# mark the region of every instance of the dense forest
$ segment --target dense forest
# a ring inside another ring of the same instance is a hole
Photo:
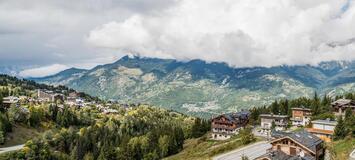
[[[128,110],[117,103],[110,107],[120,110],[117,114],[102,114],[95,105],[83,108],[70,107],[58,102],[56,103],[42,103],[38,104],[30,103],[22,103],[19,105],[11,105],[8,109],[0,111],[0,143],[4,143],[6,138],[6,134],[12,131],[12,126],[16,124],[23,124],[34,128],[46,125],[47,131],[40,136],[27,141],[23,149],[7,155],[7,159],[107,159],[145,159],[149,160],[160,159],[169,155],[175,154],[183,149],[183,144],[185,139],[196,137],[200,137],[210,130],[210,125],[209,121],[184,115],[176,112],[160,109],[146,105],[136,105]],[[39,84],[30,81],[17,79],[13,77],[5,76],[0,76],[0,106],[3,96],[12,96],[26,95],[31,96],[34,89],[45,89],[55,91],[70,91],[70,89],[62,86],[56,87]],[[89,100],[95,98],[89,97]]]

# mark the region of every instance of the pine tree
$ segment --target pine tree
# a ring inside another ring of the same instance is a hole
[[[1,92],[0,93],[0,106],[2,106],[3,102],[3,96]]]
[[[338,122],[334,130],[334,139],[336,139],[336,140],[344,138],[347,134],[346,128],[343,120],[341,116],[338,118]]]
[[[278,114],[279,112],[279,105],[277,101],[275,100],[271,105],[271,112],[274,114]]]

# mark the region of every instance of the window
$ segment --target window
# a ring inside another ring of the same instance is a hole
[[[296,148],[294,148],[290,147],[290,155],[296,155]]]
[[[287,144],[287,140],[283,140],[282,143],[283,144]]]

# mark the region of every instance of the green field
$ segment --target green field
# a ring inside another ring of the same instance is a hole
[[[200,138],[185,140],[184,148],[182,151],[175,155],[166,158],[163,160],[206,160],[223,153],[234,150],[241,147],[246,146],[240,141],[242,140],[238,137],[231,138],[230,140],[222,141],[209,140],[206,135]],[[259,141],[262,140],[257,138],[256,141]]]

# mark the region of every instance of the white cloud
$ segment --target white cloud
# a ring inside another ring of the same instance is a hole
[[[136,14],[122,21],[112,21],[91,31],[87,38],[88,42],[97,47],[114,49],[123,52],[138,53],[143,56],[169,58],[175,58],[183,60],[190,59],[202,59],[208,61],[222,61],[234,66],[272,66],[284,64],[315,64],[322,61],[337,60],[355,60],[355,43],[350,43],[345,45],[329,46],[335,42],[345,42],[355,37],[355,4],[345,0],[275,0],[271,1],[263,0],[240,0],[236,1],[224,0],[181,0],[174,6],[161,11],[157,14]],[[344,8],[348,2],[349,6]]]
[[[60,64],[54,64],[52,65],[46,66],[37,68],[27,69],[20,72],[19,75],[22,77],[42,77],[55,74],[59,72],[69,68],[68,66]]]

